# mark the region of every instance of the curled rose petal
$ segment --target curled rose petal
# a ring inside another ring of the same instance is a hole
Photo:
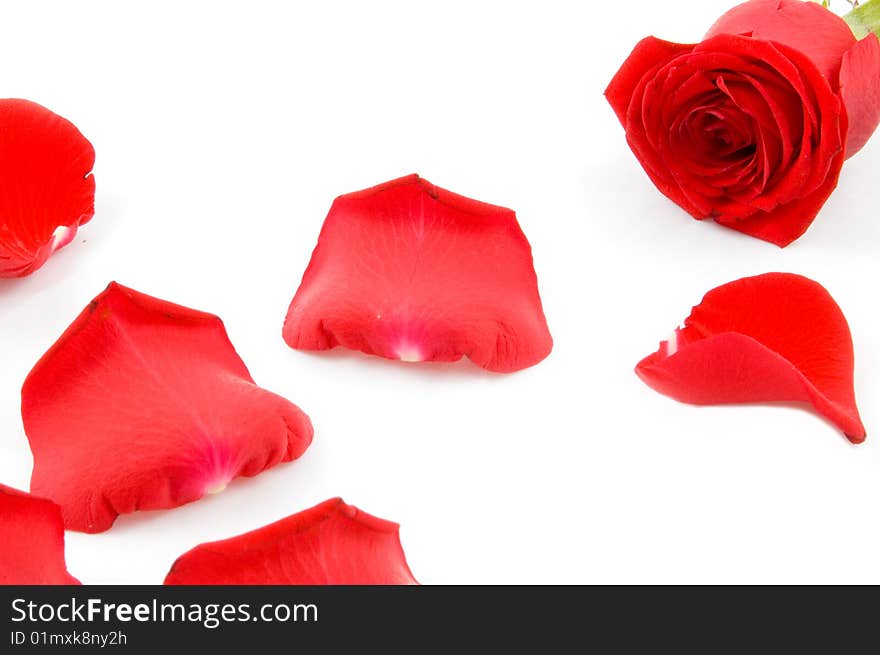
[[[326,219],[311,260],[288,311],[283,330],[284,339],[293,349],[324,350],[340,346],[391,359],[406,361],[454,361],[466,356],[478,365],[493,371],[510,372],[534,365],[550,354],[552,341],[543,312],[529,245],[511,210],[468,199],[435,186],[415,174],[336,199]]]
[[[95,180],[91,173],[95,158],[94,148],[72,123],[36,103],[18,99],[0,99],[0,232],[0,277],[21,277],[31,273],[43,265],[50,255],[72,241],[79,226],[89,221],[94,213]]]
[[[80,582],[67,572],[64,551],[64,527],[60,510],[55,503],[0,485],[0,585],[76,585]]]
[[[224,540],[200,545],[178,558],[165,579],[165,585],[408,585],[417,583],[408,567],[399,538],[399,528],[397,524],[374,517],[336,498],[326,501],[315,507],[253,531]]]
[[[110,528],[118,514],[179,506],[218,491],[237,476],[253,476],[272,466],[298,458],[311,442],[312,428],[308,417],[294,404],[257,386],[231,344],[219,317],[165,302],[112,282],[80,315],[31,371],[22,388],[22,416],[35,461],[31,490],[60,504],[66,528],[95,533]]]
[[[708,404],[786,401],[810,403],[818,413],[836,425],[854,443],[862,442],[866,435],[857,410],[853,385],[854,357],[849,327],[838,305],[821,285],[802,276],[784,273],[768,273],[731,282],[708,292],[670,339],[661,343],[658,351],[644,358],[636,367],[636,372],[643,381],[657,391],[683,402],[703,405]]]

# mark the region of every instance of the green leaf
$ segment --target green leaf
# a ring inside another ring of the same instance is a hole
[[[868,0],[855,8],[843,17],[852,30],[857,39],[861,39],[872,32],[880,36],[880,0]]]

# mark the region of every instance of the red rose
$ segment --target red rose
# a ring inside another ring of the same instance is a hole
[[[626,130],[629,145],[658,189],[697,219],[711,218],[723,225],[784,247],[803,234],[835,187],[843,161],[859,151],[880,122],[880,41],[874,33],[858,41],[844,20],[817,4],[798,0],[751,0],[724,14],[698,45],[676,44],[649,37],[639,43],[608,86],[606,96]]]

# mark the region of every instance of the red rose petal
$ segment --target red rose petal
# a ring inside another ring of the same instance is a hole
[[[55,503],[0,485],[0,585],[76,585],[80,582],[67,572],[64,551],[64,528],[60,510]]]
[[[854,155],[865,145],[880,123],[880,39],[874,34],[870,34],[856,44],[844,54],[840,74],[840,90],[847,112],[850,124],[846,146],[846,157]]]
[[[857,410],[853,386],[854,357],[850,331],[840,308],[821,285],[797,274],[768,273],[731,282],[709,292],[668,342],[662,342],[659,350],[643,359],[635,368],[639,377],[657,391],[683,402],[702,404],[790,401],[811,403],[817,412],[835,424],[855,443],[863,441],[866,434]]]
[[[680,44],[663,40],[651,36],[643,39],[637,44],[630,55],[615,75],[605,92],[605,96],[615,112],[622,125],[627,127],[627,112],[633,98],[638,96],[635,92],[638,87],[646,82],[651,74],[651,70],[645,70],[644,62],[652,62],[653,71],[657,70],[680,55],[692,51],[695,45]]]
[[[336,498],[262,528],[224,540],[200,545],[178,558],[165,579],[167,585],[405,585],[417,584],[409,569],[400,543],[397,524],[373,517]]]
[[[383,357],[408,361],[454,361],[466,356],[483,368],[500,372],[512,372],[538,363],[550,353],[552,342],[542,309],[529,245],[512,211],[459,196],[412,175],[336,199],[325,221],[318,244],[289,309],[283,329],[284,340],[294,349],[325,350],[339,345]]]
[[[31,371],[22,389],[22,416],[35,461],[31,490],[60,504],[67,528],[94,533],[109,529],[118,514],[179,506],[219,490],[237,476],[253,476],[279,463],[299,458],[312,440],[312,427],[306,415],[292,403],[255,385],[217,317],[163,301],[113,283],[89,305]]]
[[[42,266],[51,254],[72,241],[79,226],[89,221],[94,213],[95,180],[91,173],[95,158],[94,149],[72,123],[41,106],[29,101],[16,99],[0,99],[0,233],[0,278],[25,276]]]
[[[800,51],[811,59],[830,83],[836,83],[842,55],[854,44],[856,38],[843,19],[816,3],[800,0],[751,0],[733,8],[719,18],[706,34],[705,39],[722,34],[737,34],[779,43]]]

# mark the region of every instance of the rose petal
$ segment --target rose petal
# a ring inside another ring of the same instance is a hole
[[[643,39],[636,45],[632,52],[618,71],[606,89],[605,95],[623,126],[627,126],[627,113],[633,98],[639,97],[635,92],[638,87],[646,82],[655,71],[678,56],[693,49],[693,45],[673,43],[651,36]]]
[[[200,545],[178,558],[165,579],[167,585],[405,585],[417,584],[409,569],[399,539],[399,525],[371,516],[337,498],[253,531],[224,540]]]
[[[855,443],[863,441],[866,434],[857,410],[853,386],[853,349],[849,327],[839,307],[820,284],[798,275],[781,273],[768,273],[731,282],[709,292],[668,342],[662,342],[659,350],[643,359],[635,369],[639,377],[657,391],[683,402],[702,404],[790,401],[811,403],[817,412],[835,424]]]
[[[0,484],[0,585],[79,585],[79,581],[67,572],[64,551],[64,528],[60,510],[55,503],[5,486]]]
[[[22,416],[35,461],[31,490],[60,504],[67,528],[95,533],[108,529],[120,513],[176,507],[221,489],[236,476],[253,476],[279,463],[300,457],[312,439],[312,427],[306,415],[292,403],[256,386],[228,338],[219,317],[171,304],[113,283],[88,306],[32,370],[22,389]]]
[[[68,244],[74,237],[79,226],[89,221],[94,213],[95,179],[90,173],[95,161],[94,149],[73,124],[43,107],[27,100],[13,99],[0,99],[0,232],[0,278],[26,276],[42,266],[51,254]]]
[[[840,90],[849,120],[849,129],[846,146],[846,155],[848,159],[862,148],[874,132],[880,122],[880,42],[876,34],[871,34],[857,43],[844,54],[840,74]]]
[[[549,354],[552,344],[538,292],[529,244],[519,227],[513,211],[458,196],[413,175],[336,199],[325,221],[318,244],[289,309],[283,331],[284,340],[294,349],[323,350],[339,346],[402,361],[454,361],[466,356],[480,366],[493,371],[510,372],[536,364]]]
[[[706,34],[705,39],[722,34],[734,34],[750,36],[756,39],[777,42],[802,52],[810,58],[830,83],[836,84],[842,55],[854,44],[855,38],[846,23],[838,16],[814,2],[806,2],[802,0],[751,0],[735,7],[720,17]]]

